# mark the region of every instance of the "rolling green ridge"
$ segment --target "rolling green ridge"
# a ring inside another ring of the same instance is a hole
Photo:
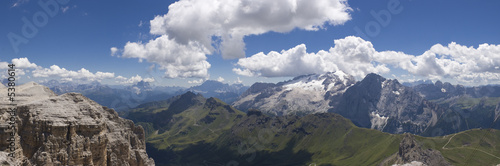
[[[416,139],[425,147],[438,150],[441,152],[447,161],[454,165],[461,166],[478,165],[493,165],[500,164],[500,131],[495,129],[473,129],[441,137],[417,137]]]
[[[264,115],[257,111],[250,111],[246,114],[233,108],[225,103],[215,98],[206,99],[202,96],[189,92],[166,101],[145,104],[129,112],[127,117],[143,127],[147,133],[147,150],[149,155],[155,159],[156,165],[293,165],[378,165],[388,158],[397,154],[402,135],[385,133],[377,130],[361,128],[356,126],[349,120],[337,114],[331,113],[314,114],[303,116],[289,116],[271,117]],[[500,164],[500,135],[500,131],[491,129],[476,129],[439,137],[424,137],[416,136],[417,141],[424,147],[439,150],[446,160],[455,165],[489,165]]]

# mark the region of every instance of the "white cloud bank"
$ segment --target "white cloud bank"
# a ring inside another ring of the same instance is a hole
[[[77,82],[81,83],[84,82],[101,81],[107,79],[114,79],[117,83],[124,84],[135,84],[141,81],[148,82],[153,82],[156,80],[153,78],[142,78],[141,76],[137,75],[130,78],[126,78],[122,76],[115,77],[115,73],[98,71],[94,73],[84,68],[77,71],[68,70],[57,65],[53,65],[48,68],[45,68],[34,63],[30,62],[28,58],[24,57],[25,58],[15,58],[11,60],[11,63],[5,62],[0,61],[0,70],[5,70],[9,69],[8,64],[14,64],[16,71],[16,76],[20,76],[30,74],[27,77],[29,80],[31,77],[36,78],[44,78],[59,79],[65,82]],[[5,74],[0,76],[2,79],[6,78]]]
[[[219,76],[217,79],[218,82],[223,82],[225,79],[224,78]]]
[[[335,40],[335,46],[328,51],[321,50],[317,53],[307,53],[306,46],[302,44],[288,50],[284,50],[279,53],[274,51],[267,54],[259,53],[247,58],[240,59],[237,63],[240,68],[234,68],[233,71],[239,75],[252,76],[274,77],[291,76],[295,76],[314,73],[323,73],[325,72],[341,70],[355,76],[363,78],[368,73],[372,72],[381,73],[386,73],[390,71],[384,64],[378,64],[372,63],[375,59],[375,54],[376,52],[371,43],[360,38],[351,36],[343,39]]]
[[[252,76],[272,77],[291,76],[340,70],[362,79],[367,74],[372,72],[381,74],[390,72],[389,66],[402,69],[407,71],[411,74],[432,79],[442,79],[447,78],[455,80],[459,83],[466,84],[481,84],[498,83],[500,80],[500,45],[482,44],[477,48],[464,46],[453,42],[445,46],[438,44],[435,45],[421,55],[409,55],[402,52],[390,51],[376,51],[371,42],[362,39],[358,37],[350,36],[343,39],[334,40],[335,46],[327,51],[321,50],[316,53],[306,53],[306,46],[302,44],[290,49],[279,52],[272,51],[267,54],[261,52],[246,58],[239,59],[233,71],[239,75]]]
[[[116,77],[116,81],[121,84],[136,84],[141,81],[150,83],[155,81],[155,79],[151,77],[149,78],[142,78],[141,76],[137,75],[130,78],[127,78],[122,76],[118,76]]]
[[[204,82],[204,80],[202,79],[198,79],[200,80],[196,80],[188,81],[189,84],[200,84]]]
[[[77,71],[73,71],[62,68],[56,65],[53,65],[49,67],[51,68],[38,68],[32,71],[33,76],[36,77],[58,77],[64,80],[69,81],[100,81],[104,79],[110,79],[114,78],[114,73],[105,72],[101,72],[99,71],[95,73],[93,73],[88,70],[84,68],[81,68],[81,69]]]
[[[170,5],[167,14],[155,17],[150,23],[150,33],[159,37],[146,43],[138,42],[128,42],[123,49],[111,48],[112,55],[118,55],[120,51],[123,58],[137,58],[141,61],[146,60],[151,63],[159,64],[160,69],[165,70],[166,77],[173,78],[187,78],[191,77],[208,78],[208,70],[211,66],[206,60],[206,55],[216,51],[220,52],[224,58],[240,58],[245,57],[245,49],[244,36],[257,35],[269,32],[285,33],[297,29],[313,31],[323,28],[325,24],[340,25],[351,19],[349,13],[352,9],[348,5],[346,0],[217,0],[181,0]]]

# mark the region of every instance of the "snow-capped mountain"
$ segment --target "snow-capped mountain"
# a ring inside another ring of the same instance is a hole
[[[356,83],[352,76],[339,71],[334,73],[315,74],[300,76],[288,81],[282,82],[276,84],[268,83],[257,83],[251,86],[237,101],[233,103],[233,106],[241,110],[257,109],[267,114],[280,116],[292,114],[301,115],[316,113],[329,112],[337,113],[349,119],[358,126],[362,127],[375,129],[392,133],[401,133],[408,132],[418,134],[424,133],[430,127],[435,126],[446,110],[438,105],[427,100],[411,88],[401,84],[396,80],[388,79],[376,74],[369,74],[362,80]]]
[[[355,83],[354,77],[341,71],[331,72],[323,74],[314,74],[299,76],[291,80],[275,84],[271,83],[256,83],[249,88],[246,92],[242,94],[238,100],[233,103],[233,106],[241,110],[257,109],[268,114],[275,115],[302,114],[325,112],[331,108],[330,103],[332,99],[335,99],[345,91],[349,87]]]

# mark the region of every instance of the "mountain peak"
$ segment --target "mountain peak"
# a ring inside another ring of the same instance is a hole
[[[366,75],[364,79],[363,80],[363,81],[366,80],[381,82],[385,81],[387,79],[377,74],[373,73],[368,73],[370,74]]]
[[[187,91],[186,93],[182,94],[180,98],[192,98],[196,97],[196,94],[191,91]]]
[[[430,149],[425,149],[421,147],[421,146],[414,137],[413,135],[406,133],[405,133],[403,138],[400,144],[399,150],[397,154],[397,163],[400,164],[409,163],[415,161],[422,162],[423,164],[430,165],[440,165],[445,166],[450,165],[444,158],[439,151]]]

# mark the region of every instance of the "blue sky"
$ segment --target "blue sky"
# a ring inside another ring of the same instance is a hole
[[[221,0],[208,1],[196,0],[182,0],[176,3],[189,6],[171,5],[177,1],[154,0],[144,1],[119,1],[115,0],[101,1],[8,0],[0,2],[0,65],[11,62],[13,58],[22,66],[20,81],[40,81],[54,79],[79,82],[98,81],[110,84],[129,84],[142,80],[150,81],[157,85],[191,86],[206,79],[221,80],[227,83],[235,83],[239,79],[248,86],[257,81],[270,82],[283,81],[299,74],[316,73],[337,70],[342,70],[361,79],[364,74],[375,72],[389,78],[397,78],[403,81],[422,79],[442,80],[467,85],[494,84],[500,83],[500,34],[500,25],[498,21],[500,2],[492,0],[482,1],[459,0],[455,1],[433,0],[385,0],[369,1],[351,0],[325,5],[308,5],[304,3],[323,3],[323,0],[305,1],[297,0],[292,1],[276,0],[276,4],[260,0],[249,1],[238,0],[225,3]],[[33,23],[33,16],[39,16],[40,27],[35,25],[38,32],[30,37],[23,36],[24,18]],[[23,37],[29,42],[19,44],[17,53],[9,40],[9,32]],[[58,3],[57,13],[52,17],[46,13],[40,3]],[[158,44],[156,49],[145,47],[149,43],[156,41],[173,44],[169,46]],[[372,13],[390,13],[390,20],[382,14],[381,22]],[[291,4],[298,10],[291,15],[287,6]],[[391,12],[389,5],[395,5],[398,12]],[[227,9],[217,14],[218,10],[209,10],[216,7]],[[278,12],[263,14],[269,8]],[[165,52],[170,50],[178,50],[173,55]],[[311,26],[322,26],[312,31]],[[117,50],[113,57],[111,47]],[[246,4],[248,8],[243,8],[240,4]],[[188,47],[187,41],[194,43]],[[357,28],[366,35],[358,33]],[[151,20],[157,21],[153,26]],[[45,21],[41,15],[47,16]],[[203,39],[211,39],[208,43]]]

